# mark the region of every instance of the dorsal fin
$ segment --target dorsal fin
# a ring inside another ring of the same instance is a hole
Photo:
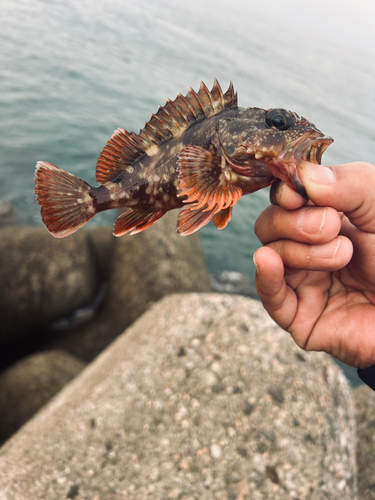
[[[160,107],[156,115],[152,115],[151,119],[145,125],[144,129],[140,131],[140,137],[149,140],[151,138],[158,144],[164,140],[178,136],[197,120],[204,117],[209,117],[220,112],[226,108],[237,107],[237,95],[234,91],[232,82],[224,95],[217,80],[215,77],[213,86],[211,92],[201,80],[200,90],[196,93],[190,86],[186,97],[179,93],[174,101],[168,99],[164,107]]]
[[[232,81],[224,95],[216,78],[210,92],[202,81],[197,94],[190,86],[186,97],[179,93],[174,101],[168,99],[165,105],[159,108],[156,114],[152,114],[151,118],[137,136],[134,132],[129,133],[121,128],[116,130],[102,151],[97,162],[96,177],[99,184],[104,184],[112,180],[124,171],[155,145],[171,138],[180,136],[189,126],[199,119],[217,114],[226,108],[237,107],[237,95],[234,91]]]

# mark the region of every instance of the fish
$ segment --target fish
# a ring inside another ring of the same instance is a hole
[[[281,179],[297,192],[307,196],[298,175],[297,166],[303,159],[320,165],[323,152],[334,140],[325,135],[310,122],[296,113],[282,108],[265,109],[254,107],[242,108],[238,106],[238,97],[232,82],[224,93],[215,77],[211,92],[201,80],[198,93],[189,86],[187,95],[178,94],[174,101],[168,99],[137,134],[120,128],[115,131],[100,154],[96,166],[96,179],[99,185],[95,188],[76,176],[48,162],[38,161],[35,172],[35,191],[43,222],[54,237],[61,238],[74,233],[99,212],[110,209],[129,208],[116,219],[113,235],[137,234],[149,227],[171,210],[180,209],[176,232],[183,236],[190,235],[212,221],[219,230],[225,228],[231,219],[234,205],[244,196],[271,185],[277,179]]]

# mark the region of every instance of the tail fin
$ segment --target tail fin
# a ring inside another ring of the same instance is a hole
[[[75,232],[87,222],[97,213],[93,203],[93,199],[90,195],[90,185],[77,177],[47,162],[38,162],[36,166],[35,179],[35,191],[39,205],[41,206],[41,212],[43,221],[50,233],[57,238],[62,238]]]

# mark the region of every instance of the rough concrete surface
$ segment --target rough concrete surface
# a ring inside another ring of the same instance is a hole
[[[375,500],[375,392],[367,386],[362,386],[357,388],[353,391],[354,395],[356,418],[358,442],[357,447],[358,475],[358,487],[360,500]]]
[[[43,499],[138,500],[199,499],[236,500],[287,499],[356,499],[355,431],[351,392],[341,371],[328,356],[318,353],[304,353],[297,348],[287,334],[275,325],[258,302],[243,297],[211,294],[189,294],[168,296],[150,309],[0,449],[0,498],[6,500]]]

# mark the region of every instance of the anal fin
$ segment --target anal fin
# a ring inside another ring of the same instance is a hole
[[[166,211],[160,210],[161,211],[156,211],[144,209],[131,209],[118,217],[115,223],[114,230],[114,235],[118,237],[130,232],[131,235],[133,235],[141,232],[150,226],[164,215],[165,215]]]

